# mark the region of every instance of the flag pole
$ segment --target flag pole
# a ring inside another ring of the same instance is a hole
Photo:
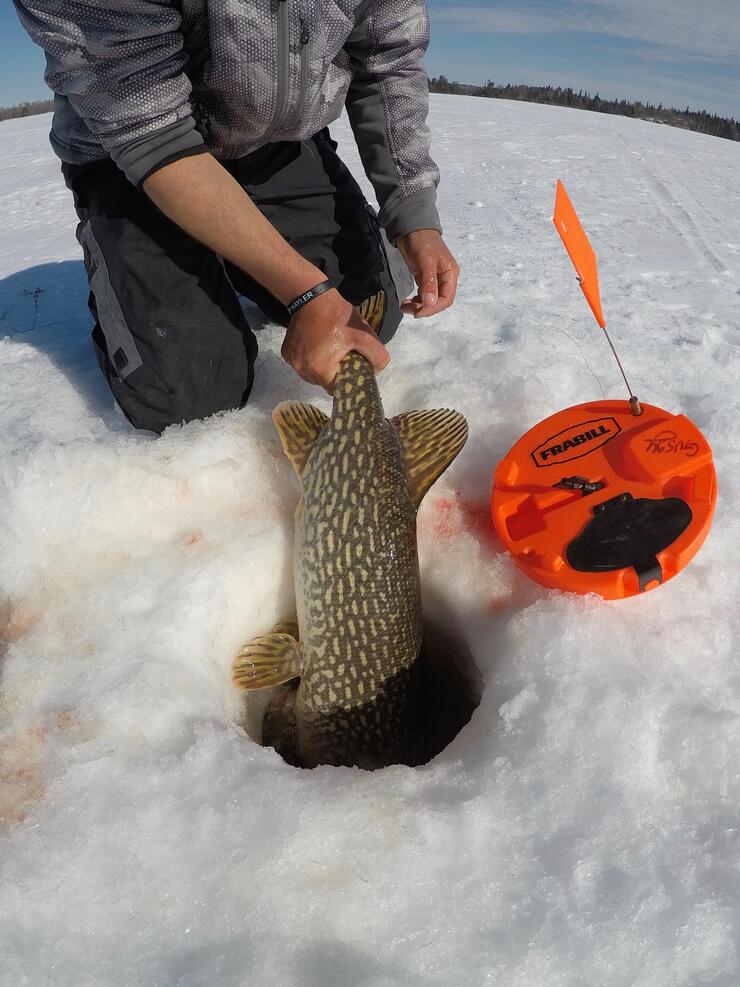
[[[608,333],[601,305],[596,256],[562,182],[558,179],[557,186],[555,210],[553,221],[566,249],[577,272],[578,281],[597,322],[603,330],[628,390],[631,413],[636,417],[642,415],[642,408],[630,385],[618,354]]]

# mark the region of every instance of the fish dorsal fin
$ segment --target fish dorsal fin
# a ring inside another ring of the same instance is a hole
[[[278,432],[285,453],[293,465],[297,474],[301,477],[307,461],[315,443],[328,418],[321,410],[309,404],[294,402],[283,402],[273,410],[272,418]]]
[[[251,691],[279,685],[301,674],[302,666],[302,658],[298,642],[292,635],[285,633],[273,633],[255,639],[242,647],[232,665],[232,682],[241,691]]]
[[[417,509],[429,489],[456,457],[466,442],[468,435],[468,425],[463,415],[452,409],[407,412],[391,420],[397,430],[401,444],[406,469],[409,492]]]
[[[378,333],[382,325],[385,313],[386,294],[384,290],[380,290],[357,306],[360,313],[364,320]]]

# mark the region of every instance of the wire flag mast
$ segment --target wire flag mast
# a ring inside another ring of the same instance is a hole
[[[596,255],[592,247],[562,182],[558,180],[557,185],[555,209],[553,221],[577,273],[578,281],[589,305],[610,346],[628,390],[630,409],[634,417],[643,414],[640,402],[633,392],[617,352],[607,331],[601,303]]]

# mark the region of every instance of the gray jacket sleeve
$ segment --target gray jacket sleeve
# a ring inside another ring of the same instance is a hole
[[[21,21],[33,40],[45,50],[47,65],[45,79],[54,92],[66,98],[74,111],[133,183],[138,184],[158,167],[181,156],[203,150],[205,145],[195,126],[189,102],[191,86],[183,70],[186,62],[177,6],[160,0],[127,0],[126,5],[84,0],[14,0]]]
[[[345,47],[353,62],[354,77],[348,94],[346,107],[367,176],[373,185],[380,205],[380,220],[392,241],[414,230],[432,228],[442,231],[435,203],[439,172],[429,153],[430,135],[426,123],[428,108],[428,81],[421,61],[429,43],[429,22],[425,0],[370,0],[364,12],[360,12],[357,25]]]

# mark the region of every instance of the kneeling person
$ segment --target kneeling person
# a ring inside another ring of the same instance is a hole
[[[293,1],[274,6],[263,0],[196,0],[186,17],[176,4],[129,0],[122,10],[63,3],[52,18],[46,0],[15,0],[24,25],[47,52],[47,80],[56,94],[51,140],[75,200],[95,322],[93,337],[97,357],[120,407],[135,427],[155,430],[245,404],[250,392],[257,345],[236,293],[252,298],[268,316],[287,326],[282,355],[305,380],[330,388],[343,355],[357,349],[379,370],[389,361],[385,347],[405,312],[422,318],[447,308],[454,300],[459,269],[443,240],[434,198],[439,174],[428,153],[426,77],[420,61],[428,44],[428,20],[424,0],[414,0],[403,18],[391,0],[357,2],[309,14]],[[381,207],[377,217],[337,153],[326,127],[346,106],[363,162]],[[377,338],[355,307],[381,290],[387,302]],[[405,301],[404,280],[410,286],[409,270],[417,282],[417,294]]]

